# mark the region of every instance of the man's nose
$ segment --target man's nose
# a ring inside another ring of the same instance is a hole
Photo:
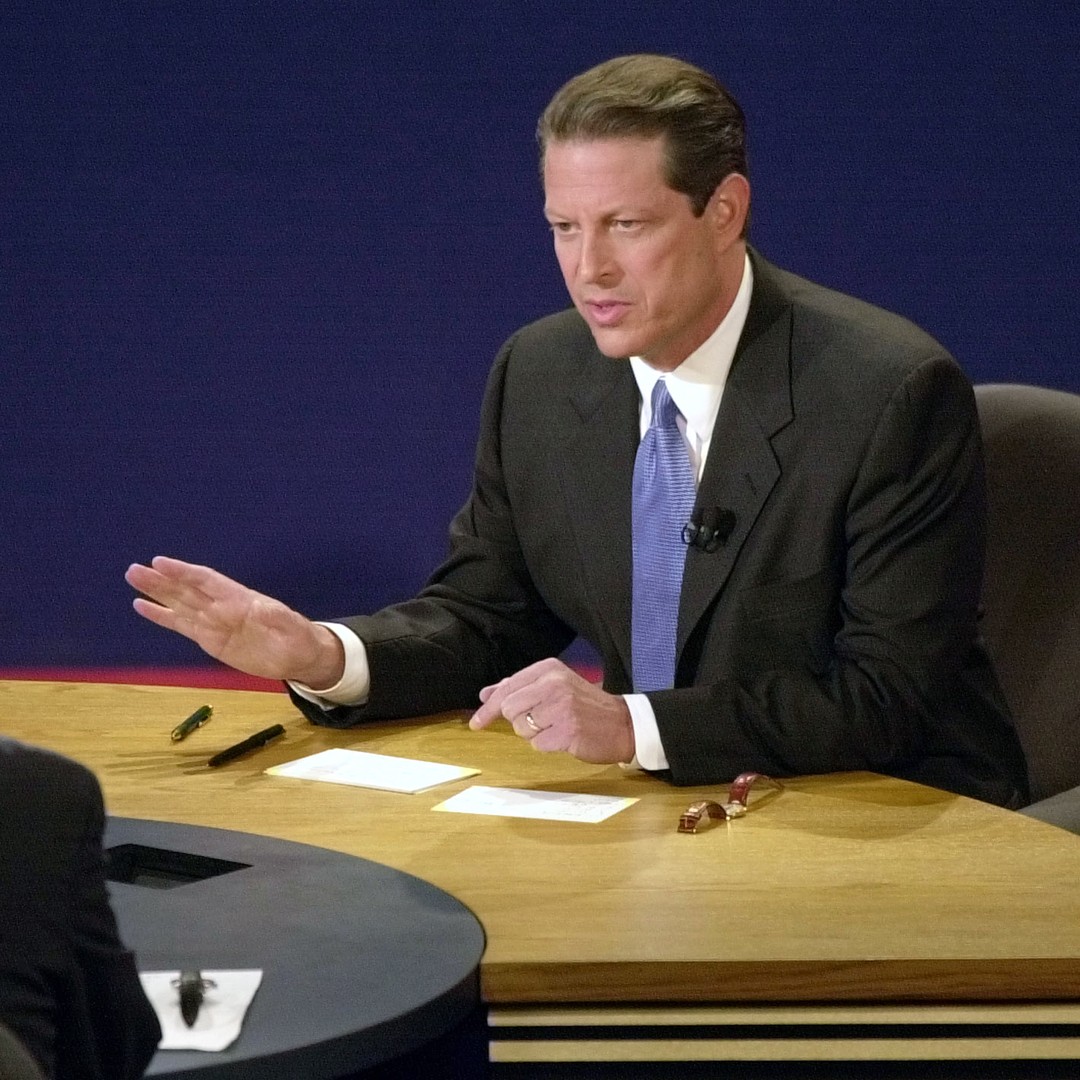
[[[599,283],[610,282],[618,273],[609,242],[601,235],[595,234],[591,235],[585,234],[582,238],[579,257],[579,276],[584,283]]]

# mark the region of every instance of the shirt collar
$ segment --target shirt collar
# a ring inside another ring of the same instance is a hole
[[[642,401],[642,428],[647,427],[651,417],[651,398],[654,385],[661,378],[665,378],[670,395],[684,418],[689,431],[705,442],[711,437],[724,388],[747,316],[753,287],[753,275],[750,260],[746,255],[741,282],[732,306],[710,337],[671,372],[665,373],[656,370],[640,357],[631,357],[630,362]]]

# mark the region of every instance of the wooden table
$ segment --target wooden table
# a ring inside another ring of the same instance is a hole
[[[695,796],[725,797],[723,788],[676,789],[643,774],[535,752],[504,727],[471,733],[462,714],[341,731],[311,726],[282,694],[108,685],[0,682],[0,730],[64,752],[96,770],[112,814],[257,832],[359,855],[424,878],[467,903],[486,929],[488,945],[481,969],[482,995],[491,1008],[492,1058],[499,1063],[609,1060],[798,1060],[1080,1058],[1080,838],[1010,811],[905,782],[862,772],[786,780],[783,793],[743,817],[693,836],[676,832],[677,818]],[[263,775],[266,768],[333,746],[478,767],[481,775],[413,796]],[[431,812],[432,806],[471,784],[632,796],[638,803],[600,824],[564,823]],[[253,755],[216,770],[205,767],[208,755],[276,721],[286,725],[286,736]],[[214,705],[214,719],[184,742],[171,744],[168,733],[179,720],[205,702]]]

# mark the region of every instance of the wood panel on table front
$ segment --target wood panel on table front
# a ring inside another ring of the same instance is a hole
[[[917,785],[864,773],[790,779],[779,797],[737,820],[693,836],[675,832],[679,814],[694,797],[724,795],[723,787],[678,789],[643,774],[533,751],[504,724],[485,732],[469,732],[464,714],[335,731],[310,725],[282,694],[137,686],[15,682],[0,683],[0,731],[68,753],[96,770],[113,814],[237,829],[311,843],[376,860],[431,881],[471,906],[489,935],[482,971],[483,993],[489,1002],[880,1000],[1044,1000],[1080,998],[1080,838],[1020,815]],[[481,775],[413,796],[268,776],[262,770],[333,746],[476,767]],[[471,784],[629,796],[640,801],[601,824],[564,823],[432,812],[432,806]],[[210,754],[278,721],[287,734],[259,752],[216,770],[205,766]],[[181,743],[169,741],[173,726],[203,703],[214,706],[213,720]]]

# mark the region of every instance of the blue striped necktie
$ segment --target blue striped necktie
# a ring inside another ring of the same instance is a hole
[[[679,413],[661,378],[653,389],[651,425],[640,442],[634,467],[632,497],[633,533],[632,659],[634,689],[638,692],[669,688],[674,686],[676,636],[681,585],[687,549],[681,534],[691,516],[696,496],[696,485],[687,448],[676,422]]]

